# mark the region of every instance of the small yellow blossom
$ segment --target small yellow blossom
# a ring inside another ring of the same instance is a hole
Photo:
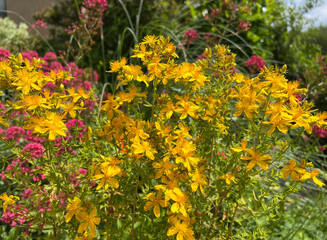
[[[259,152],[251,150],[252,149],[247,149],[246,151],[251,155],[249,156],[245,156],[240,158],[243,160],[245,160],[250,161],[246,168],[247,171],[251,170],[257,163],[261,168],[265,170],[265,171],[269,169],[268,168],[270,163],[270,161],[266,161],[271,159],[271,156],[267,155],[263,155],[261,156]]]
[[[320,187],[323,187],[325,184],[322,182],[316,177],[319,173],[319,171],[315,169],[316,170],[314,170],[310,173],[306,172],[300,179],[302,181],[303,181],[307,179],[311,178],[315,184],[316,184]]]
[[[162,191],[159,191],[156,197],[154,193],[151,193],[147,194],[146,198],[150,200],[145,204],[144,209],[146,211],[151,210],[149,209],[153,208],[153,212],[158,219],[160,216],[160,206],[163,207],[163,208],[168,206],[169,204],[169,202],[164,199],[163,200]]]
[[[10,205],[11,205],[15,203],[14,197],[15,198],[18,200],[20,200],[20,198],[16,196],[11,195],[9,196],[8,197],[7,193],[3,193],[0,197],[0,199],[2,199],[4,201],[3,206],[4,213],[5,212],[9,204]]]
[[[80,234],[87,230],[89,227],[90,231],[91,236],[92,235],[96,235],[96,225],[100,225],[99,224],[101,220],[100,218],[95,217],[96,213],[96,207],[94,207],[91,212],[90,214],[89,214],[85,212],[81,212],[81,218],[83,221],[83,223],[81,223],[78,229],[78,233],[80,233]]]
[[[170,217],[170,222],[174,225],[168,229],[167,236],[171,236],[177,234],[177,240],[195,240],[194,236],[194,233],[191,226],[190,227],[190,222],[185,220],[184,221],[180,221],[177,217],[172,217],[171,219]]]
[[[78,220],[81,221],[81,219],[80,215],[81,211],[85,211],[87,209],[81,206],[81,200],[79,198],[75,197],[74,198],[73,200],[69,199],[68,200],[69,202],[66,208],[67,211],[68,209],[68,212],[65,217],[65,221],[68,222],[71,220],[74,215],[75,215]]]
[[[225,179],[227,185],[231,185],[231,181],[234,181],[232,182],[236,183],[236,181],[235,177],[233,173],[229,173],[227,174],[226,174],[222,176],[219,177],[219,179]]]

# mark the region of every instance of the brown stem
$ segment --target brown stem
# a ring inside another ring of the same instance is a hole
[[[207,240],[213,228],[213,222],[217,216],[223,201],[227,195],[230,191],[230,188],[229,190],[223,193],[222,198],[221,198],[219,203],[217,207],[215,208],[215,212],[213,217],[213,221],[211,221],[210,228],[207,235]]]
[[[214,150],[213,152],[214,148],[214,138],[212,138],[211,145],[211,152],[210,159],[208,163],[209,172],[208,173],[208,187],[210,186],[211,172],[211,164],[213,160],[213,156]]]
[[[228,235],[226,240],[229,240],[231,235],[233,223],[235,218],[236,212],[239,205],[238,202],[237,204],[234,211],[231,222],[229,228],[229,230]]]

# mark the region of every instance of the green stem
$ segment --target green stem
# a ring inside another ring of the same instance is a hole
[[[155,103],[156,99],[157,83],[157,78],[154,78],[153,83],[153,94],[152,98],[153,97],[152,101],[151,120],[153,119],[154,113]]]
[[[210,154],[211,152],[210,157],[208,164],[209,171],[208,174],[208,186],[210,186],[211,174],[211,165],[213,160],[214,152],[214,138],[212,138],[211,145]]]
[[[231,222],[230,223],[229,230],[227,238],[227,240],[229,240],[232,232],[233,223],[235,218],[235,216],[239,205],[238,202],[234,210]]]
[[[218,205],[215,210],[215,211],[214,215],[210,224],[210,228],[207,234],[207,239],[208,239],[213,228],[213,224],[215,219],[216,219],[217,216],[219,211],[224,199],[225,199],[228,193],[230,192],[231,188],[230,188],[223,193]]]
[[[139,183],[139,171],[137,175],[137,180],[135,190],[134,196],[133,209],[132,225],[131,234],[131,240],[135,239],[134,238],[134,230],[135,220],[136,204],[136,199]]]
[[[299,137],[303,134],[305,130],[304,129],[298,133],[295,139],[292,140],[285,149],[284,151],[280,152],[280,153],[274,161],[278,160],[291,146],[293,143],[297,141]]]

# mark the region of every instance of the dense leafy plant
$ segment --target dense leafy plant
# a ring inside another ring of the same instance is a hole
[[[133,51],[133,58],[139,59],[139,64],[129,64],[126,58],[112,62],[110,72],[117,73],[117,81],[113,92],[95,109],[93,123],[86,126],[80,118],[86,100],[93,98],[93,94],[82,89],[66,88],[64,82],[71,79],[66,72],[58,71],[42,72],[42,61],[35,58],[30,61],[19,55],[0,62],[0,87],[6,91],[8,100],[0,120],[5,131],[1,139],[3,146],[2,162],[6,168],[1,177],[11,185],[11,190],[1,195],[3,202],[3,218],[13,226],[17,225],[26,230],[25,237],[30,239],[41,235],[56,239],[60,238],[91,239],[98,236],[104,239],[152,239],[174,237],[178,239],[257,239],[266,237],[278,222],[285,208],[287,196],[299,189],[303,182],[311,180],[321,188],[324,184],[316,176],[320,173],[311,163],[304,160],[284,157],[297,145],[297,140],[306,132],[311,135],[314,124],[325,129],[327,113],[314,113],[313,105],[306,101],[299,101],[296,94],[305,94],[306,90],[299,88],[299,82],[287,81],[284,76],[287,68],[263,67],[258,75],[252,78],[235,72],[235,57],[226,47],[218,45],[212,50],[207,48],[203,59],[195,63],[176,63],[176,48],[169,38],[148,36]],[[29,129],[29,144],[21,138]],[[288,176],[287,187],[276,189]]]

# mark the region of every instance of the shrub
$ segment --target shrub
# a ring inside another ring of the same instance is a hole
[[[311,181],[320,187],[325,184],[316,177],[320,173],[311,163],[298,159],[286,159],[286,153],[290,152],[304,132],[311,134],[315,125],[326,128],[326,113],[314,113],[312,104],[297,100],[297,94],[305,94],[306,90],[299,88],[299,83],[287,81],[284,76],[286,68],[264,67],[256,77],[251,78],[235,71],[234,55],[226,47],[218,45],[213,50],[207,49],[202,59],[195,63],[176,63],[176,48],[169,38],[147,36],[133,51],[133,58],[138,58],[142,64],[135,65],[128,63],[126,58],[112,62],[110,72],[117,73],[116,91],[108,95],[92,114],[94,122],[86,126],[80,116],[85,101],[93,98],[92,92],[86,93],[84,89],[67,89],[63,83],[71,78],[66,72],[59,71],[46,74],[41,71],[42,61],[34,58],[31,62],[19,55],[0,62],[0,85],[10,96],[0,122],[7,132],[10,127],[17,126],[15,139],[1,139],[3,144],[12,150],[2,156],[6,169],[1,175],[12,187],[10,192],[1,195],[4,210],[3,221],[14,226],[19,224],[29,238],[47,235],[56,239],[61,238],[90,239],[98,237],[105,239],[151,239],[164,238],[191,239],[212,238],[229,239],[233,238],[254,239],[266,237],[285,209],[287,196],[299,189],[303,182]],[[29,135],[22,138],[20,132],[27,128]],[[57,88],[47,88],[49,82]],[[264,220],[257,223],[253,219]]]

